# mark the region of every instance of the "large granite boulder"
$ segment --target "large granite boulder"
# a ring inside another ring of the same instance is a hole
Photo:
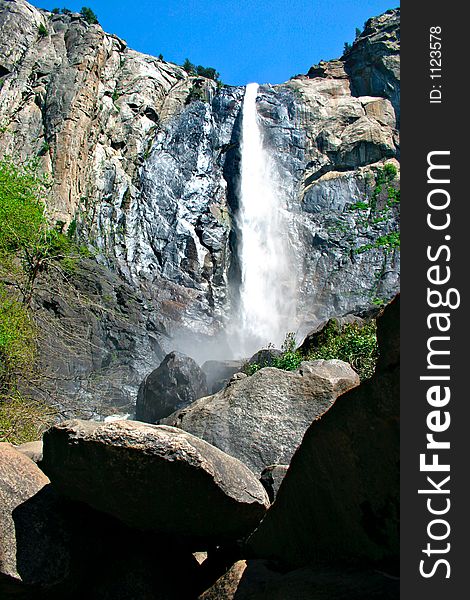
[[[249,540],[250,551],[256,556],[264,558],[275,558],[291,568],[325,560],[382,563],[386,569],[394,570],[397,566],[399,546],[399,297],[386,308],[377,322],[380,359],[374,376],[340,397],[322,418],[313,422],[294,456],[274,503],[258,529]]]
[[[69,572],[70,554],[68,546],[68,536],[58,501],[51,488],[49,480],[33,461],[7,443],[0,443],[0,576],[0,593],[9,579],[11,587],[20,582],[33,586],[50,586],[64,580]]]
[[[251,533],[265,513],[269,501],[263,486],[243,464],[202,440],[178,429],[132,421],[120,421],[104,423],[73,420],[55,426],[44,434],[44,453],[41,465],[57,490],[72,499],[84,502],[119,519],[130,526],[144,530],[156,531],[183,539],[198,549],[205,549],[208,544],[235,540]]]
[[[212,396],[200,399],[187,408],[176,412],[162,421],[162,423],[183,429],[203,439],[245,463],[258,476],[264,468],[275,463],[288,464],[310,423],[328,410],[338,395],[359,384],[359,377],[348,364],[338,360],[327,361],[319,360],[311,362],[304,362],[296,372],[289,372],[270,367],[259,370],[250,377],[234,378],[225,389]]]
[[[175,411],[184,408],[199,398],[208,394],[206,378],[204,373],[193,359],[179,352],[171,352],[164,359],[157,369],[151,372],[142,383],[139,389],[136,406],[136,419],[149,423],[153,423],[171,414]]]

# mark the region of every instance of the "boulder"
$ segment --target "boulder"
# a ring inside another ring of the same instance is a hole
[[[21,452],[23,454],[32,460],[36,463],[40,462],[42,460],[43,448],[43,443],[41,439],[37,441],[29,442],[21,444],[15,447],[17,451]]]
[[[270,367],[259,370],[250,377],[233,378],[225,389],[212,396],[200,399],[187,408],[176,412],[161,423],[183,429],[203,439],[245,463],[255,473],[260,474],[266,466],[278,463],[288,464],[309,425],[329,408],[339,394],[359,384],[359,377],[348,364],[338,360],[304,362],[296,372],[289,372]]]
[[[155,531],[182,539],[195,550],[206,549],[208,544],[235,540],[249,534],[263,517],[269,502],[265,489],[245,465],[202,440],[178,429],[132,421],[100,422],[72,420],[54,426],[45,433],[42,467],[58,491],[72,499],[84,502],[96,509],[112,515],[129,526],[144,530]]]
[[[7,443],[0,443],[0,573],[1,577],[0,588],[9,581],[11,587],[20,582],[30,585],[49,586],[60,582],[68,575],[70,558],[67,541],[68,537],[57,498],[52,491],[49,480],[33,461]]]
[[[378,563],[391,570],[397,569],[399,546],[399,297],[388,306],[377,322],[380,359],[374,376],[355,389],[343,394],[322,418],[312,423],[292,460],[275,502],[258,529],[248,541],[250,551],[255,557],[277,559],[286,567],[294,568],[325,560]]]
[[[399,595],[399,581],[376,571],[321,568],[323,569],[307,568],[298,569],[287,573],[275,571],[270,561],[258,560],[241,560],[237,562],[207,590],[199,596],[199,600],[284,600],[288,599],[303,600],[364,600],[395,600]]]
[[[202,365],[201,369],[205,373],[208,387],[208,393],[212,394],[216,393],[222,389],[234,374],[241,370],[245,361],[241,360],[228,360],[224,361],[214,360],[208,360]]]
[[[176,410],[186,407],[197,399],[208,394],[206,378],[204,373],[193,359],[179,352],[172,352],[167,355],[159,366],[145,378],[139,389],[136,406],[136,419],[146,422],[153,423],[171,414]]]

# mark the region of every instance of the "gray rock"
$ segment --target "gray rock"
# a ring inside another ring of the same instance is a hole
[[[108,513],[135,528],[181,537],[196,550],[207,548],[207,544],[233,541],[250,533],[262,517],[269,503],[265,490],[252,473],[240,462],[192,435],[175,428],[151,425],[133,421],[120,421],[107,423],[73,420],[56,425],[45,433],[42,467],[58,491],[69,497],[86,503],[98,510]]]
[[[243,366],[243,360],[227,360],[223,361],[215,360],[208,360],[200,367],[206,376],[209,394],[214,394],[221,390],[235,373],[239,372]]]
[[[365,28],[345,57],[345,69],[350,78],[353,95],[360,96],[381,96],[390,100],[399,119],[400,113],[400,60],[399,56],[400,44],[400,8],[386,11],[383,15],[369,19],[365,24]]]
[[[324,561],[325,557],[332,561],[344,561],[376,564],[380,561],[393,571],[398,570],[399,541],[399,297],[386,308],[378,323],[378,343],[382,358],[373,377],[354,389],[342,395],[322,418],[312,423],[294,457],[274,503],[260,526],[248,542],[252,556],[277,559],[286,567],[293,568]]]
[[[223,390],[212,396],[200,399],[187,408],[176,412],[162,421],[162,423],[183,429],[203,439],[245,463],[255,473],[261,473],[265,467],[277,463],[288,464],[309,425],[328,410],[338,395],[359,384],[359,378],[349,365],[339,360],[327,361],[303,362],[297,372],[289,372],[270,367],[259,370],[250,377],[244,377],[233,381]]]
[[[204,373],[193,359],[179,352],[171,352],[164,359],[157,369],[151,372],[142,383],[139,389],[136,406],[136,419],[144,422],[153,423],[189,405],[197,399],[208,394],[206,378]]]

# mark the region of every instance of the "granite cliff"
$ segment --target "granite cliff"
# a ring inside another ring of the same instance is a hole
[[[0,152],[22,159],[37,155],[53,181],[49,203],[50,217],[62,227],[76,227],[76,235],[91,248],[95,258],[85,259],[67,285],[44,274],[34,300],[42,335],[42,360],[56,373],[52,392],[73,402],[73,409],[63,400],[63,412],[75,414],[78,399],[88,416],[132,411],[138,385],[170,349],[197,352],[197,359],[214,357],[209,341],[216,338],[221,349],[227,318],[236,304],[240,267],[237,256],[238,233],[234,218],[238,205],[242,87],[218,86],[213,80],[188,75],[181,67],[131,50],[123,40],[87,23],[79,14],[56,15],[35,8],[23,0],[0,0]],[[288,202],[290,242],[297,260],[299,329],[305,331],[320,319],[348,313],[361,313],[392,297],[399,288],[399,254],[395,236],[398,222],[397,175],[399,152],[399,9],[369,20],[363,32],[341,59],[322,62],[282,85],[261,85],[257,104],[267,144],[276,162]]]

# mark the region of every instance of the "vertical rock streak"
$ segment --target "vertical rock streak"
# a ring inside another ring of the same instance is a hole
[[[294,269],[291,263],[287,234],[288,230],[285,203],[276,167],[263,143],[263,136],[256,106],[258,84],[247,84],[242,111],[241,170],[239,208],[237,216],[237,224],[240,235],[239,252],[241,275],[237,345],[234,352],[246,356],[270,342],[280,344],[295,314],[295,286],[292,282]]]

